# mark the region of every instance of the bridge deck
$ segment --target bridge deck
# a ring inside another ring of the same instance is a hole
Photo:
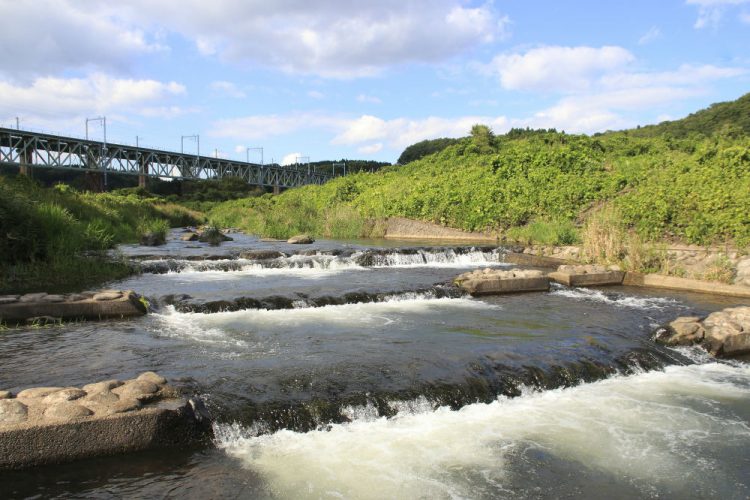
[[[141,147],[74,138],[0,127],[0,164],[61,169],[81,170],[95,172],[110,172],[151,177],[200,180],[217,179],[228,176],[241,177],[250,184],[286,188],[310,184],[322,184],[333,178],[331,174],[315,172],[305,168],[258,164]]]

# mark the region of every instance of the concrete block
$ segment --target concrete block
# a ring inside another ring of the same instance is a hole
[[[512,270],[508,271],[485,269],[462,274],[454,280],[455,284],[472,295],[485,295],[515,293],[538,291],[548,291],[550,286],[548,277],[544,276],[541,271],[529,270]]]
[[[622,284],[625,273],[619,270],[595,265],[561,265],[556,272],[550,273],[548,276],[555,282],[568,286],[577,287],[594,286],[617,285]]]
[[[116,292],[108,291],[89,296],[81,301],[78,295],[66,297],[64,301],[56,302],[45,301],[46,294],[29,294],[14,303],[0,304],[0,322],[11,324],[20,324],[35,318],[51,318],[65,320],[93,320],[141,316],[147,314],[147,309],[140,296],[132,291]],[[30,296],[30,300],[23,299]]]

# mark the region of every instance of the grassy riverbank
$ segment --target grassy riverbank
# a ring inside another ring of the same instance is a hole
[[[735,102],[718,105],[680,121],[647,128],[589,136],[547,131],[514,130],[503,136],[493,136],[486,127],[475,127],[470,137],[447,143],[444,149],[402,166],[396,165],[373,174],[361,173],[336,179],[322,186],[309,186],[288,191],[280,195],[230,201],[214,207],[208,215],[222,225],[237,226],[265,236],[283,237],[302,232],[329,237],[378,236],[383,217],[402,216],[471,231],[497,231],[513,239],[544,244],[567,244],[582,241],[590,246],[597,244],[590,227],[603,218],[616,218],[614,229],[643,242],[676,241],[699,244],[729,243],[745,248],[750,242],[750,129],[735,117],[750,114],[750,94]],[[602,253],[593,247],[592,254]]]
[[[105,259],[103,253],[118,243],[135,242],[144,231],[165,230],[168,226],[179,226],[199,223],[202,219],[201,214],[175,204],[133,194],[126,195],[82,193],[62,184],[53,188],[43,188],[23,177],[0,177],[0,284],[0,293],[15,293],[40,290],[45,291],[79,290],[105,281],[122,277],[131,272],[125,263]]]

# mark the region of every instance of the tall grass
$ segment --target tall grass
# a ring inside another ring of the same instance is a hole
[[[130,268],[121,262],[114,262],[93,254],[112,248],[115,244],[137,241],[140,232],[147,226],[165,230],[170,226],[196,224],[202,219],[202,215],[175,204],[165,204],[154,198],[146,199],[131,195],[80,193],[64,185],[49,189],[41,188],[25,177],[9,178],[0,177],[0,293],[40,290],[47,291],[69,288],[120,277],[128,273]]]
[[[513,241],[524,244],[559,245],[572,245],[580,242],[579,231],[571,221],[563,219],[558,219],[554,220],[536,220],[524,226],[511,228],[506,231],[506,237]]]

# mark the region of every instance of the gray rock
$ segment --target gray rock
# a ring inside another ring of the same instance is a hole
[[[166,384],[167,380],[163,377],[159,375],[154,372],[148,371],[150,372],[145,372],[139,375],[135,380],[150,382],[158,386]]]
[[[113,389],[113,392],[119,395],[121,399],[137,399],[141,401],[151,399],[159,390],[159,386],[151,382],[143,380],[128,380],[123,386]]]
[[[292,237],[287,240],[287,243],[292,244],[310,244],[314,243],[315,239],[309,235],[304,234],[302,235],[297,235]]]
[[[0,390],[0,400],[5,399],[9,399],[13,397],[13,395],[10,391],[4,390]]]
[[[84,294],[71,294],[67,296],[67,301],[72,302],[76,302],[88,299],[91,297]]]
[[[199,240],[199,235],[191,232],[192,233],[187,233],[182,235],[180,238],[181,241],[195,241]]]
[[[44,412],[44,417],[51,420],[69,421],[74,420],[92,415],[93,413],[90,409],[74,402],[62,402],[49,406]]]
[[[31,388],[23,390],[17,394],[16,398],[22,399],[41,398],[62,390],[67,389],[63,387],[38,387],[36,388]]]
[[[56,303],[63,302],[66,300],[64,296],[60,295],[53,295],[49,294],[51,295],[46,295],[41,301],[40,299],[41,302],[50,303]]]
[[[667,345],[680,345],[684,346],[693,344],[703,340],[705,333],[703,326],[699,323],[700,317],[680,317],[669,324],[669,336],[662,341]]]
[[[105,291],[97,294],[93,296],[93,301],[104,301],[117,300],[123,296],[122,292],[118,291]]]
[[[20,296],[16,295],[2,295],[4,296],[0,296],[0,305],[9,304],[13,303],[18,302]]]
[[[26,405],[15,399],[2,399],[0,402],[0,424],[13,424],[23,422],[28,419],[28,409]]]

